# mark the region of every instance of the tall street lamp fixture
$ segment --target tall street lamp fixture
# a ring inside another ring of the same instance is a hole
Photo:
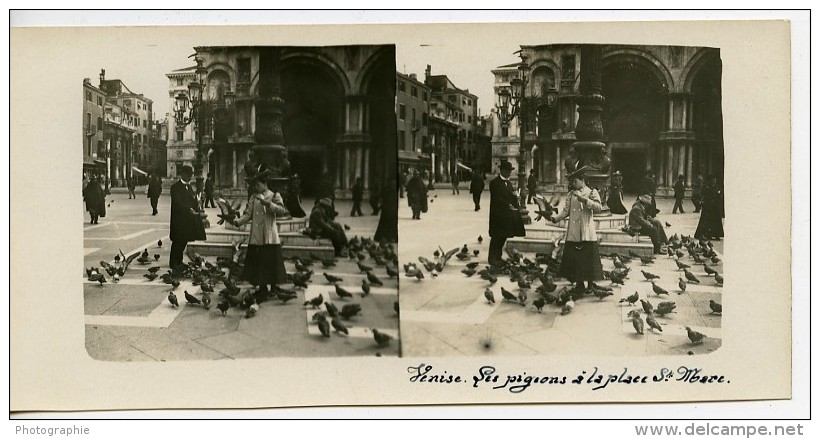
[[[204,84],[204,79],[206,71],[203,65],[203,59],[198,56],[195,58],[196,64],[196,78],[188,84],[188,94],[180,92],[175,99],[174,114],[177,130],[180,131],[186,126],[192,122],[194,123],[194,129],[197,140],[197,148],[194,165],[194,174],[196,178],[196,183],[197,191],[203,191],[204,176],[202,175],[204,166],[204,159],[208,153],[204,149],[201,132],[204,127],[201,118],[203,113],[202,109]]]
[[[521,61],[518,66],[520,77],[511,79],[509,89],[504,88],[499,91],[498,102],[496,109],[502,126],[507,127],[513,119],[518,118],[519,132],[518,179],[519,207],[523,222],[528,225],[531,221],[526,207],[526,149],[525,142],[526,126],[529,118],[527,114],[526,89],[529,71],[528,56],[519,51]]]

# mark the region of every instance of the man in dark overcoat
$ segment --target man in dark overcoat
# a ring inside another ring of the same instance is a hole
[[[525,236],[524,225],[520,214],[518,198],[509,179],[510,174],[514,169],[510,162],[501,162],[499,175],[489,183],[490,195],[489,234],[491,238],[488,259],[488,263],[497,264],[502,262],[502,251],[507,238],[517,236]]]
[[[188,165],[179,168],[179,180],[170,187],[171,197],[170,236],[172,243],[170,257],[170,268],[175,268],[182,263],[183,255],[188,242],[206,239],[202,218],[206,216],[200,209],[191,182],[194,170]]]
[[[470,188],[470,193],[472,194],[475,207],[474,211],[480,211],[480,200],[485,186],[484,175],[476,169],[473,170]]]

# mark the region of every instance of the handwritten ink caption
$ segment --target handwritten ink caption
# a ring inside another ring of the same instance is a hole
[[[416,384],[461,385],[468,384],[471,389],[486,388],[494,390],[506,390],[512,393],[521,393],[534,386],[563,386],[567,385],[584,387],[596,391],[617,386],[655,384],[670,382],[690,384],[727,384],[731,382],[723,375],[705,373],[702,368],[682,366],[673,369],[664,367],[652,375],[631,373],[626,366],[621,371],[609,373],[601,373],[598,367],[592,368],[590,372],[584,370],[573,375],[551,374],[534,374],[526,372],[502,373],[494,366],[486,365],[479,367],[476,373],[467,378],[457,373],[452,373],[445,370],[439,371],[429,364],[421,363],[417,366],[407,367],[410,382]]]

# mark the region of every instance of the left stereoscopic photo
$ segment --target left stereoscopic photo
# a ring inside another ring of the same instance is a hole
[[[157,62],[141,63],[134,57],[115,56],[89,68],[82,82],[82,172],[85,344],[91,358],[108,361],[177,361],[283,357],[398,356],[400,351],[397,266],[397,163],[395,103],[396,75],[394,45],[352,45],[312,47],[276,46],[208,46],[168,48]]]

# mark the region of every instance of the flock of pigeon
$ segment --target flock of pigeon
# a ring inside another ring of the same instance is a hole
[[[701,264],[707,277],[714,275],[714,283],[718,286],[723,286],[723,276],[708,263],[716,265],[721,261],[713,248],[711,241],[697,240],[688,236],[679,237],[676,233],[669,240],[666,256],[673,259],[679,271],[682,271],[683,277],[678,277],[678,295],[686,293],[687,285],[691,283],[700,284],[701,279],[689,270],[692,266],[683,261],[687,254],[693,263]],[[646,316],[642,321],[640,310],[632,310],[627,315],[631,320],[633,327],[637,334],[644,334],[644,320],[652,331],[663,332],[662,327],[653,316],[662,316],[674,312],[677,304],[673,301],[660,302],[655,307],[647,300],[642,299],[637,292],[618,301],[632,305],[639,301]],[[605,274],[612,283],[622,285],[630,270],[625,264],[630,259],[616,254],[611,254],[612,259],[615,269]],[[646,270],[641,270],[642,276],[648,281],[652,283],[652,290],[656,296],[669,296],[669,291],[656,284],[660,277]],[[700,344],[706,339],[705,335],[686,326],[687,335],[692,344]],[[714,300],[709,301],[711,313],[722,315],[722,305]],[[629,255],[639,258],[642,265],[651,265],[656,257],[645,257],[632,253]]]
[[[305,290],[312,281],[313,266],[319,264],[326,270],[336,265],[336,258],[321,258],[311,255],[309,259],[293,257],[295,272],[287,274],[287,282],[293,284],[292,289],[278,285],[271,291],[240,287],[237,283],[242,271],[240,243],[234,243],[233,258],[217,258],[216,265],[193,252],[189,252],[189,262],[159,275],[160,266],[149,267],[143,276],[150,282],[158,278],[170,287],[167,299],[171,307],[180,307],[180,302],[175,292],[181,284],[180,279],[191,279],[191,284],[200,289],[198,296],[183,290],[183,296],[187,304],[209,310],[212,303],[211,296],[218,286],[222,288],[217,292],[216,307],[225,317],[231,307],[243,310],[245,318],[251,318],[259,312],[259,304],[273,299],[284,305],[298,297],[297,289]],[[388,277],[398,277],[396,245],[377,243],[368,238],[355,237],[349,241],[349,256],[366,276],[361,285],[361,297],[370,295],[371,285],[382,286],[383,282],[376,273],[375,267],[367,265],[368,255],[376,266],[383,266]],[[339,334],[348,334],[348,329],[342,320],[350,320],[361,314],[361,305],[356,303],[346,303],[339,309],[329,298],[334,293],[342,302],[353,297],[353,293],[339,285],[344,278],[324,271],[323,276],[334,288],[325,301],[323,294],[305,302],[303,306],[318,309],[323,305],[325,309],[316,312],[312,319],[318,326],[323,337],[330,337],[331,327]],[[146,265],[159,260],[159,253],[150,257],[147,249],[126,257],[121,250],[112,263],[100,260],[100,267],[85,268],[88,280],[102,285],[107,283],[105,272],[116,282],[120,281],[133,261]],[[387,346],[393,337],[373,327],[372,331],[374,340],[379,347]],[[394,311],[399,314],[399,303],[394,301]],[[161,239],[156,245],[162,246]]]
[[[604,276],[612,285],[604,286],[593,283],[586,289],[568,286],[558,289],[555,280],[558,276],[563,245],[559,238],[554,243],[553,251],[549,253],[536,253],[533,261],[511,246],[507,246],[505,250],[509,258],[500,264],[485,266],[479,269],[480,262],[470,260],[479,256],[479,250],[470,250],[466,244],[445,252],[440,246],[434,251],[432,260],[424,256],[417,257],[420,265],[414,262],[404,264],[405,276],[422,281],[428,275],[434,279],[446,269],[448,261],[454,258],[466,262],[466,267],[460,271],[467,277],[479,276],[488,283],[484,291],[484,297],[489,305],[497,304],[496,294],[493,289],[500,276],[507,276],[518,289],[513,291],[500,286],[501,302],[525,307],[531,305],[539,314],[546,305],[556,306],[564,316],[575,309],[576,301],[591,295],[602,301],[614,294],[613,287],[623,286],[632,269],[630,265],[637,262],[644,266],[653,265],[657,256],[643,256],[631,250],[625,255],[615,252],[604,256],[612,259],[614,270],[604,272]],[[723,277],[709,263],[716,264],[720,262],[711,242],[675,234],[670,238],[666,255],[673,259],[683,276],[678,279],[679,294],[685,293],[688,283],[701,283],[699,278],[688,269],[692,267],[683,260],[688,255],[694,263],[702,264],[707,276],[713,275],[715,284],[722,287]],[[641,299],[638,291],[618,301],[632,306],[639,301],[646,315],[643,321],[639,310],[633,310],[628,314],[637,333],[644,334],[644,320],[652,330],[663,332],[654,315],[662,316],[674,312],[676,305],[674,301],[661,302],[654,308],[649,301]],[[652,290],[656,296],[670,295],[668,291],[656,283],[661,277],[641,269],[644,278],[652,283]],[[707,336],[686,326],[689,339],[694,344],[702,343]],[[710,308],[713,314],[722,314],[722,305],[711,299]],[[478,243],[484,239],[479,235]]]
[[[331,331],[346,335],[350,332],[342,320],[349,320],[361,314],[361,305],[357,303],[346,303],[339,309],[331,299],[334,294],[342,302],[354,299],[354,293],[339,284],[345,279],[324,270],[322,274],[328,284],[333,286],[334,290],[327,293],[327,298],[322,294],[305,301],[303,306],[317,310],[310,319],[318,326],[322,337],[331,338]],[[361,283],[359,295],[363,298],[370,296],[372,285],[381,287],[385,283],[376,273],[378,267],[383,267],[388,278],[398,278],[397,262],[398,258],[395,244],[378,243],[368,238],[353,237],[348,244],[348,258],[356,263],[360,273],[364,273],[365,277]],[[292,276],[295,287],[306,288],[314,271],[298,258],[294,262],[296,271]],[[370,328],[374,340],[379,347],[385,347],[390,344],[393,337],[375,328]],[[335,259],[326,259],[321,261],[323,268],[327,270],[336,265]],[[399,315],[399,302],[394,300],[394,311]],[[368,265],[368,256],[374,265]]]

